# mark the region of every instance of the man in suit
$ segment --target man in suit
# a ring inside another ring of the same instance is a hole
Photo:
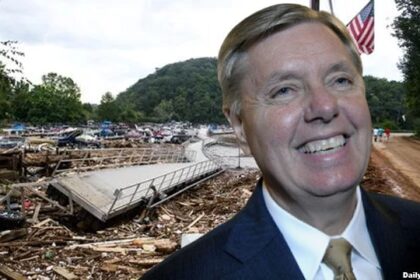
[[[195,242],[175,253],[145,275],[143,279],[355,279],[402,279],[406,272],[415,277],[420,271],[420,204],[366,192],[359,186],[368,164],[371,146],[371,123],[362,74],[362,64],[357,50],[344,25],[330,14],[315,11],[303,6],[291,4],[279,4],[254,13],[234,27],[223,43],[219,54],[218,76],[223,92],[223,109],[234,130],[243,150],[253,155],[263,175],[247,205],[233,219],[218,227]]]

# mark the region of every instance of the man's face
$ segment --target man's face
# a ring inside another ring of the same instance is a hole
[[[357,71],[346,48],[332,31],[325,26],[317,23],[303,23],[272,35],[251,47],[248,52],[248,71],[241,84],[241,112],[239,117],[229,112],[230,119],[237,135],[245,140],[263,173],[265,183],[271,190],[285,194],[292,200],[309,195],[326,196],[350,189],[359,183],[366,169],[370,153],[371,137],[371,125],[370,116],[365,96],[363,79]]]

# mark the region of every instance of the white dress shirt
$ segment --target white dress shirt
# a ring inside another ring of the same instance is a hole
[[[322,261],[330,239],[342,237],[346,239],[353,247],[351,257],[353,272],[358,280],[371,280],[382,279],[381,272],[381,268],[375,252],[367,229],[365,215],[361,199],[361,195],[359,187],[357,189],[357,205],[355,211],[351,220],[342,234],[338,236],[329,236],[319,230],[295,217],[278,205],[273,199],[263,183],[263,195],[265,203],[269,212],[277,226],[283,235],[300,269],[307,280],[330,280],[334,279],[333,271],[325,264]]]

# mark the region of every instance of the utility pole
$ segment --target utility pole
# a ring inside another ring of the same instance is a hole
[[[319,6],[319,0],[313,0],[309,1],[311,2],[311,8],[314,10],[319,11],[320,7]]]

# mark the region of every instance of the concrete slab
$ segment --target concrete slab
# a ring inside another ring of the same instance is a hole
[[[151,198],[154,194],[150,186],[154,186],[158,192],[162,192],[188,182],[192,182],[195,178],[199,179],[221,169],[213,162],[209,161],[202,152],[202,141],[190,144],[186,149],[196,151],[196,157],[194,162],[184,163],[164,163],[149,165],[132,166],[112,169],[105,169],[66,176],[57,178],[53,184],[59,191],[71,198],[78,204],[99,219],[104,221],[133,207],[144,199]]]
[[[106,169],[63,177],[56,180],[55,185],[62,188],[62,192],[68,195],[71,191],[71,195],[76,202],[97,217],[101,219],[105,218],[115,198],[114,194],[118,189],[150,180],[150,179],[161,176],[165,174],[173,172],[179,169],[193,165],[195,163],[170,163],[166,164],[161,164],[136,166],[114,169]],[[149,185],[143,184],[138,191],[139,195],[145,193]],[[122,206],[124,202],[122,199],[116,206]],[[125,201],[128,205],[131,199]],[[134,198],[140,198],[139,196]]]

